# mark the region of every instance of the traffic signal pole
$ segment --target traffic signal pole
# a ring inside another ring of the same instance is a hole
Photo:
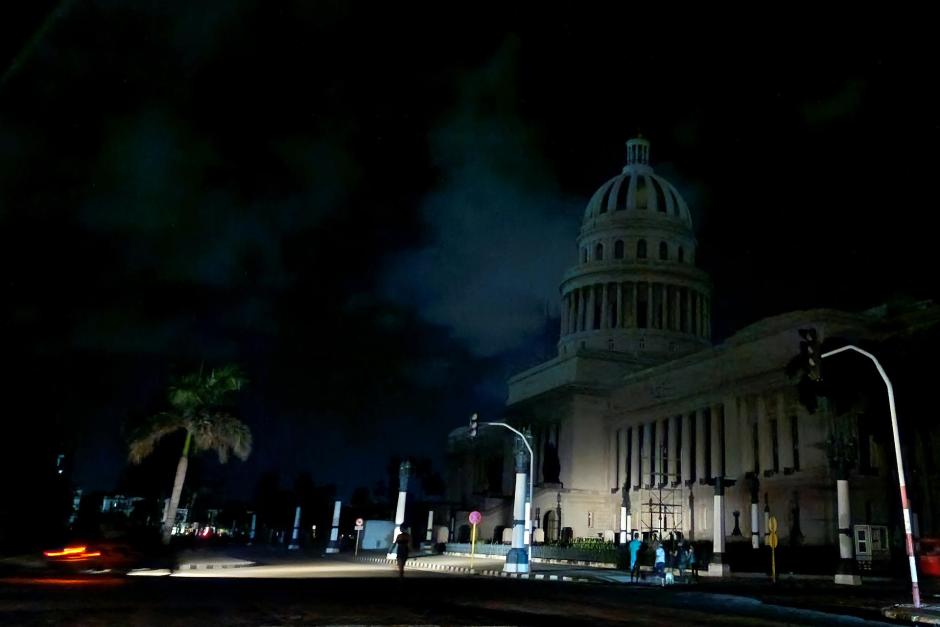
[[[821,354],[822,359],[847,351],[854,351],[870,359],[874,364],[885,384],[887,389],[897,467],[903,518],[906,540],[906,551],[908,556],[912,588],[913,604],[916,609],[921,606],[918,579],[914,554],[909,500],[907,496],[905,476],[901,451],[893,387],[890,380],[880,363],[874,355],[853,345],[847,345],[840,348]]]

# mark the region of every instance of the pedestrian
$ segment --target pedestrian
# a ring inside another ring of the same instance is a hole
[[[411,537],[406,526],[402,526],[398,535],[395,540],[397,547],[396,555],[400,578],[403,577],[404,570],[406,562],[409,556],[411,541]]]
[[[659,544],[656,548],[655,553],[654,570],[655,574],[661,578],[662,585],[665,586],[665,580],[666,552],[662,544]]]
[[[697,561],[694,548],[694,545],[690,543],[688,551],[688,565],[692,575],[697,582],[698,579],[698,570]]]
[[[688,565],[688,546],[684,540],[680,540],[677,555],[677,566],[680,578],[684,577],[684,571]]]
[[[641,551],[642,543],[639,538],[639,534],[635,532],[628,546],[630,557],[630,580],[632,584],[634,581],[639,582],[639,566],[638,553]]]

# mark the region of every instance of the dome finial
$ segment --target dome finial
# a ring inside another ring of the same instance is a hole
[[[637,137],[631,139],[626,142],[627,154],[627,166],[634,165],[649,165],[650,142],[643,138],[642,134],[638,133]]]

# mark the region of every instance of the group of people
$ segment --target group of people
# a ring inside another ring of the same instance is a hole
[[[654,552],[654,575],[660,578],[663,585],[665,585],[666,579],[667,558],[671,567],[679,570],[680,577],[684,575],[684,570],[689,569],[693,577],[698,578],[698,563],[693,544],[682,539],[676,540],[670,540],[668,550],[664,543],[659,540],[658,536],[653,535],[650,547]],[[630,561],[630,578],[631,583],[640,581],[640,553],[646,550],[647,546],[640,538],[640,534],[635,532],[628,546]]]

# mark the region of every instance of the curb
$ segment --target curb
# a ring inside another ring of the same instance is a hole
[[[940,625],[940,606],[934,605],[922,605],[921,608],[914,608],[913,605],[902,604],[884,608],[881,613],[887,618],[900,621],[907,621],[916,623]]]
[[[243,562],[245,563],[225,564],[200,564],[192,563],[179,565],[176,570],[201,570],[224,569],[248,567],[257,565],[255,562]]]
[[[416,560],[409,560],[406,564],[406,569],[426,570],[459,573],[492,577],[537,580],[544,580],[586,583],[590,583],[594,580],[588,578],[540,573],[509,573],[498,570],[479,570],[466,567],[438,564]],[[397,561],[380,558],[358,557],[353,559],[362,562],[395,565]]]
[[[567,560],[551,558],[533,557],[532,562],[558,565],[596,568],[601,569],[617,569],[616,565],[608,562],[601,562],[578,560]],[[481,559],[496,559],[505,560],[507,555],[488,554],[480,553],[474,556]],[[446,551],[442,554],[449,556],[462,557],[471,557],[469,553],[452,552]]]

